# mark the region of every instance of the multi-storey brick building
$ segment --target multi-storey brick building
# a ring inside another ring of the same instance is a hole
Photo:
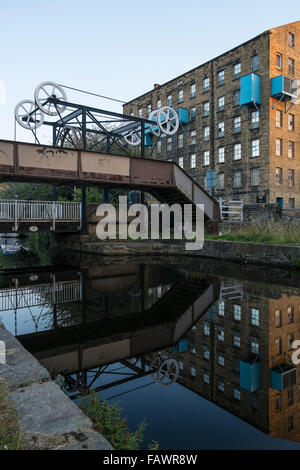
[[[203,186],[208,185],[207,170],[216,170],[216,186],[211,188],[214,197],[242,199],[245,203],[268,202],[273,203],[278,202],[282,208],[300,207],[300,108],[296,101],[297,91],[296,79],[300,76],[300,21],[294,23],[271,29],[200,66],[162,85],[155,84],[154,89],[132,100],[124,105],[124,113],[147,117],[150,111],[168,105],[176,109],[183,108],[189,111],[188,123],[181,125],[176,135],[172,137],[163,137],[158,140],[153,154],[154,158],[174,160],[187,171]],[[284,79],[271,80],[280,76],[287,77]]]

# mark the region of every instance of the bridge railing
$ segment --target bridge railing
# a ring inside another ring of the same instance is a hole
[[[16,230],[20,222],[40,221],[38,222],[47,221],[51,221],[53,226],[55,227],[55,221],[81,221],[81,204],[78,202],[44,201],[26,200],[6,200],[2,199],[0,202],[0,221],[14,221]]]

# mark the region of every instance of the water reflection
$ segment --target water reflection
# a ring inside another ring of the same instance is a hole
[[[77,262],[72,257],[73,266],[66,269],[49,268],[15,273],[1,277],[0,306],[2,321],[54,376],[62,375],[64,390],[74,399],[94,389],[107,399],[119,398],[132,392],[151,401],[151,396],[148,392],[154,385],[168,391],[170,402],[178,395],[178,388],[192,391],[195,396],[202,397],[271,436],[300,442],[300,394],[297,368],[291,364],[292,342],[300,337],[300,291],[298,278],[283,271],[266,272],[258,269],[245,268],[238,277],[218,264],[177,265],[139,264],[129,263],[117,264],[107,263],[91,264],[87,258]],[[205,425],[196,420],[187,424],[196,430]],[[215,442],[215,448],[220,447],[221,443]],[[169,432],[167,422],[165,432]]]

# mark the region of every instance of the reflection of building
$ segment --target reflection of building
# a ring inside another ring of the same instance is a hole
[[[205,316],[195,324],[187,336],[189,344],[189,353],[176,352],[180,367],[180,376],[178,382],[269,434],[276,437],[300,441],[300,400],[299,387],[294,381],[293,375],[287,382],[287,387],[280,391],[274,388],[277,384],[272,378],[271,371],[277,364],[280,381],[285,369],[295,369],[290,365],[291,355],[291,341],[300,338],[300,297],[296,296],[298,289],[292,289],[258,285],[243,282],[243,300],[220,300],[206,312]]]

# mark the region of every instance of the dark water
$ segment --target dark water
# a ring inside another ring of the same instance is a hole
[[[63,253],[44,256],[41,249],[38,255],[25,254],[1,258],[3,270],[0,279],[0,318],[4,324],[48,369],[54,378],[60,375],[65,392],[76,401],[93,389],[110,403],[119,402],[132,432],[144,418],[147,423],[144,442],[144,448],[153,440],[158,441],[161,449],[300,449],[300,397],[298,367],[291,363],[291,342],[300,338],[300,273],[274,269],[242,267],[237,265],[210,261],[184,259],[99,258]],[[282,383],[283,369],[289,373]]]

